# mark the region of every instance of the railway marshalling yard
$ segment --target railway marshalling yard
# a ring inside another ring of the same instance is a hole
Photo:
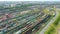
[[[45,5],[40,6],[40,4],[34,4],[28,3],[30,4],[18,4],[14,5],[16,4],[10,5],[9,6],[9,7],[2,6],[3,8],[0,7],[0,34],[42,34],[40,33],[47,34],[53,34],[51,33],[55,34],[59,34],[60,32],[60,17],[59,19],[60,15],[59,9],[58,11],[57,8],[54,6],[47,7],[49,6]],[[44,6],[44,7],[43,8],[43,6]],[[47,29],[46,30],[46,28],[47,28]],[[54,33],[55,32],[57,33]]]

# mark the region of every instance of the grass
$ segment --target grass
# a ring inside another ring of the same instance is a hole
[[[53,23],[53,25],[52,23],[46,31],[45,34],[58,34],[58,29],[60,29],[60,11],[58,16]]]

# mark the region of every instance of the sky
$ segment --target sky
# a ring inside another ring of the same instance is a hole
[[[60,1],[60,0],[0,0],[1,1]]]

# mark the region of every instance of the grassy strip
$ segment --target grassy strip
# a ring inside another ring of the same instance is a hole
[[[54,24],[51,24],[45,33],[46,34],[53,34],[55,30],[55,28],[58,24],[60,19],[60,14],[58,14],[58,16],[53,23]]]

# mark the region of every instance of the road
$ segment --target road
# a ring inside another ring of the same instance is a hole
[[[54,18],[45,26],[41,32],[38,33],[40,34],[44,34],[44,33],[48,28],[55,20],[55,17],[56,19],[58,15],[58,11],[56,11],[56,14]]]

